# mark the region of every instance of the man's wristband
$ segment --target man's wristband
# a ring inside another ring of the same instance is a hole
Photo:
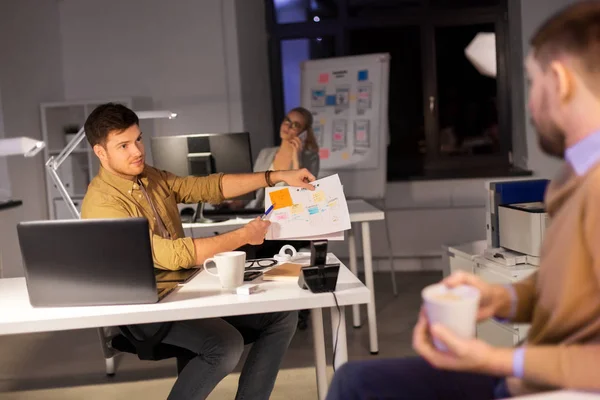
[[[266,171],[265,172],[265,180],[268,187],[274,187],[275,185],[271,180],[271,175],[272,171],[270,170]]]

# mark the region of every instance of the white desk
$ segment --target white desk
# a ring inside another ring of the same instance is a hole
[[[370,351],[373,355],[378,353],[378,344],[376,314],[376,309],[374,295],[375,290],[374,285],[371,241],[370,228],[370,221],[385,220],[385,213],[381,210],[371,205],[365,201],[360,200],[350,200],[347,202],[351,221],[354,224],[360,223],[362,231],[362,241],[364,262],[365,278],[365,283],[371,294],[371,300],[367,305],[368,322],[370,343]],[[237,218],[226,221],[217,223],[184,223],[183,226],[186,236],[197,238],[212,236],[215,234],[221,234],[236,229],[250,222],[252,219]],[[349,232],[348,240],[349,244],[349,253],[350,269],[356,276],[358,271],[355,235],[354,226]],[[359,305],[353,305],[353,325],[356,329],[361,326]]]
[[[338,313],[333,295],[329,293],[314,294],[299,288],[296,282],[258,282],[264,291],[247,296],[241,296],[221,290],[218,278],[203,271],[185,285],[181,286],[159,303],[134,305],[77,307],[34,308],[30,305],[24,278],[0,279],[0,335],[79,329],[193,319],[198,319],[306,309],[312,309],[311,315],[313,328],[314,352],[319,398],[324,399],[327,392],[326,360],[322,308],[331,308],[332,318],[332,334],[335,339],[339,320],[339,332],[334,364],[337,368],[347,361],[347,348],[344,306],[368,303],[371,298],[369,290],[342,264],[335,293],[341,309]],[[328,262],[339,262],[336,257],[330,254]]]

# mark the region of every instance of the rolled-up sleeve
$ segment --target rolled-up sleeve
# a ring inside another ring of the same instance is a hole
[[[180,177],[166,171],[161,171],[163,177],[167,182],[169,187],[176,196],[177,203],[193,203],[204,202],[214,204],[221,203],[224,199],[222,192],[222,183],[223,173],[214,174],[204,177],[195,177],[191,176],[185,177]]]
[[[151,237],[153,257],[155,267],[167,270],[177,270],[183,268],[190,268],[195,266],[196,257],[194,244],[192,238],[188,237],[173,240],[163,238],[157,235],[153,235],[151,231]]]

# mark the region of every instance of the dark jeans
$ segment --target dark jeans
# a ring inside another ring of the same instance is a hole
[[[326,400],[480,400],[488,400],[511,397],[506,391],[503,379],[477,374],[446,371],[436,369],[432,367],[422,358],[401,358],[352,362],[346,363],[336,371],[327,396]]]
[[[297,312],[283,312],[210,319],[176,321],[162,342],[190,350],[198,355],[183,368],[169,395],[168,400],[201,400],[206,398],[218,383],[237,366],[244,348],[244,338],[241,332],[258,332],[241,372],[237,393],[235,399],[267,400],[270,396],[284,355],[296,330],[297,320]],[[136,326],[147,336],[153,335],[162,324],[145,324]]]

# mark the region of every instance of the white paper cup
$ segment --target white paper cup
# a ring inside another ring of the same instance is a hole
[[[430,325],[438,323],[446,327],[459,337],[465,339],[469,339],[475,336],[477,314],[479,306],[480,294],[479,290],[471,286],[463,285],[453,288],[449,288],[442,284],[434,284],[423,289],[422,296],[424,302],[428,320]],[[434,338],[434,345],[441,351],[447,351],[446,345]]]

